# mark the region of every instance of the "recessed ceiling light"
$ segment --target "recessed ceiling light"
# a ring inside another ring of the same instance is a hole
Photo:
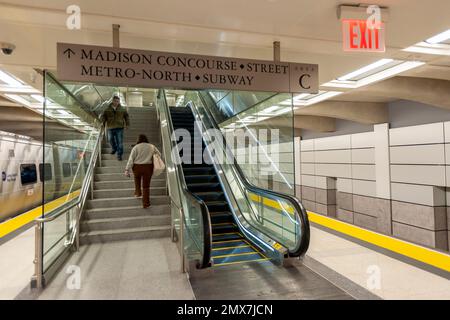
[[[11,86],[19,87],[23,85],[21,82],[14,77],[0,70],[0,80],[7,84]]]
[[[431,44],[438,44],[447,40],[450,39],[450,29],[448,29],[448,30],[441,33],[430,38],[424,41]]]
[[[338,78],[338,80],[343,81],[349,80],[357,76],[365,73],[383,66],[390,63],[394,61],[393,59],[382,59],[359,69],[348,74]]]

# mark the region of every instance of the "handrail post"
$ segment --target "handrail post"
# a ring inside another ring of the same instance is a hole
[[[182,208],[179,209],[180,215],[180,238],[181,256],[181,269],[182,273],[186,273],[185,262],[184,241],[184,212]]]
[[[36,288],[40,290],[43,286],[43,256],[42,233],[43,227],[42,229],[43,223],[41,222],[37,222],[35,228],[35,258],[33,262],[34,262],[35,266],[35,272],[34,277],[33,277],[36,282]]]

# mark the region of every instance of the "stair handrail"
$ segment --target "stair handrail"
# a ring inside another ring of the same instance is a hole
[[[202,214],[202,221],[204,230],[203,253],[202,261],[196,266],[199,268],[205,268],[211,265],[212,253],[212,227],[208,208],[204,201],[199,197],[191,192],[187,187],[182,167],[180,163],[175,165],[175,169],[177,180],[177,185],[180,193],[189,198],[194,202],[197,203],[201,210]],[[173,137],[174,130],[169,106],[168,105],[164,89],[160,89],[158,93],[158,98],[162,98],[164,102],[163,105],[164,110],[167,117],[167,125],[169,137]],[[181,229],[182,231],[185,224],[184,208],[179,208],[177,204],[177,206],[180,211],[181,215],[180,219],[182,224]],[[176,142],[171,138],[171,151],[178,148]],[[159,109],[157,106],[158,118],[160,119]],[[168,180],[168,168],[166,168],[166,175]],[[165,142],[162,138],[163,150]],[[163,128],[161,125],[161,135]],[[172,152],[171,154],[167,156],[172,156]],[[184,247],[182,249],[184,252]]]
[[[245,188],[249,190],[253,193],[258,194],[263,196],[267,195],[284,199],[294,207],[295,217],[301,228],[301,236],[296,246],[293,250],[289,250],[289,256],[296,257],[300,257],[304,255],[309,247],[310,235],[309,219],[305,208],[297,198],[284,193],[261,188],[251,183],[241,169],[234,156],[233,157],[233,165],[238,177],[243,184]],[[206,115],[216,129],[220,130],[216,121],[212,115],[208,105],[199,92],[197,92],[202,104],[205,106]],[[222,134],[223,144],[224,148],[229,149],[229,147],[224,136]],[[197,109],[197,107],[193,101],[192,105]],[[264,234],[268,234],[262,230],[260,230]],[[199,114],[198,109],[196,113]]]
[[[35,219],[36,224],[35,231],[36,243],[34,265],[35,263],[35,272],[34,276],[38,288],[41,288],[43,284],[43,263],[44,255],[42,242],[43,238],[42,231],[45,224],[55,220],[72,209],[76,208],[73,227],[69,238],[63,243],[66,248],[72,247],[75,244],[77,251],[79,248],[79,239],[80,223],[83,209],[90,189],[93,195],[93,185],[95,165],[99,159],[101,152],[101,145],[104,135],[105,130],[103,125],[101,125],[99,133],[83,181],[79,195],[74,199],[68,202],[63,205],[52,210],[46,215],[43,217]]]

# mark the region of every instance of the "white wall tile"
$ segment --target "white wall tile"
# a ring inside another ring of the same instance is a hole
[[[375,149],[373,148],[368,148],[366,149],[352,149],[351,151],[352,163],[361,164],[374,164],[375,162]]]
[[[445,206],[446,202],[446,196],[444,188],[440,187],[421,185],[407,184],[395,183],[391,184],[392,199],[395,200],[412,203],[425,205],[430,206]]]
[[[367,180],[371,180],[375,181],[376,179],[375,169],[375,165],[354,165],[356,164],[352,165],[352,178],[355,179]]]
[[[301,143],[301,151],[313,151],[314,149],[314,139],[310,139],[308,140],[302,140]]]
[[[390,154],[391,164],[445,164],[445,159],[444,144],[435,144],[431,145],[405,146],[390,147]]]
[[[444,130],[445,142],[450,143],[450,122],[445,122],[444,125]]]
[[[352,181],[351,179],[337,178],[337,190],[341,192],[352,193],[353,193]]]
[[[404,127],[400,128],[390,129],[390,146],[404,145],[427,144],[436,144],[444,142],[444,123],[432,123],[432,124]]]
[[[390,185],[391,179],[389,153],[389,124],[386,123],[374,125],[375,147],[375,159],[376,181],[376,196],[380,198],[390,199]]]
[[[314,163],[314,156],[315,152],[313,151],[308,151],[304,152],[301,152],[300,158],[302,163]]]
[[[332,177],[334,177],[351,178],[351,165],[349,164],[315,164],[315,169],[316,175]]]
[[[445,145],[444,149],[445,147],[445,156],[446,164],[450,164],[450,144],[445,144],[444,147]]]
[[[316,183],[315,187],[317,188],[324,189],[336,189],[336,179],[334,178],[326,177],[316,176],[316,180],[315,178]]]
[[[302,179],[302,185],[305,186],[311,187],[315,187],[316,183],[315,178],[315,176],[311,175],[306,175],[302,174],[301,181]]]
[[[421,184],[439,186],[445,186],[446,174],[444,166],[418,165],[391,165],[391,176],[392,182],[401,182],[417,184]]]
[[[315,162],[318,163],[351,163],[351,151],[349,150],[332,150],[330,151],[315,151]]]
[[[312,163],[302,163],[301,166],[301,172],[304,174],[314,175],[315,173],[315,165]]]
[[[376,182],[372,181],[358,180],[352,180],[353,195],[354,194],[373,197],[377,196],[376,195]]]
[[[322,138],[315,139],[314,146],[314,150],[325,150],[346,149],[350,149],[351,144],[350,143],[350,135],[344,135],[340,136],[337,136]]]
[[[366,132],[364,133],[352,134],[351,137],[351,148],[373,148],[375,145],[374,132]]]

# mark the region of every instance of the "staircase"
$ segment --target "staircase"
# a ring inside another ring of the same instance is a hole
[[[191,164],[182,164],[187,187],[194,194],[201,198],[207,206],[209,211],[212,227],[212,256],[215,267],[248,262],[268,260],[261,251],[254,246],[241,234],[232,214],[223,190],[213,166],[205,163],[199,164],[193,164],[194,160],[194,153],[204,153],[205,145],[203,141],[201,149],[195,148],[194,135],[194,116],[189,108],[171,107],[170,111],[174,130],[182,128],[188,130],[191,135]]]
[[[165,173],[151,179],[150,196],[151,207],[147,209],[142,209],[142,198],[134,198],[134,182],[132,177],[128,178],[124,176],[125,167],[132,147],[136,142],[138,135],[142,133],[147,135],[149,142],[153,144],[161,151],[160,131],[155,108],[128,108],[131,126],[124,133],[124,150],[123,161],[119,162],[116,155],[110,155],[111,147],[105,141],[102,147],[101,166],[95,168],[93,199],[87,201],[80,231],[80,244],[86,244],[159,237],[169,237],[171,225],[170,218],[170,200],[167,193]]]

